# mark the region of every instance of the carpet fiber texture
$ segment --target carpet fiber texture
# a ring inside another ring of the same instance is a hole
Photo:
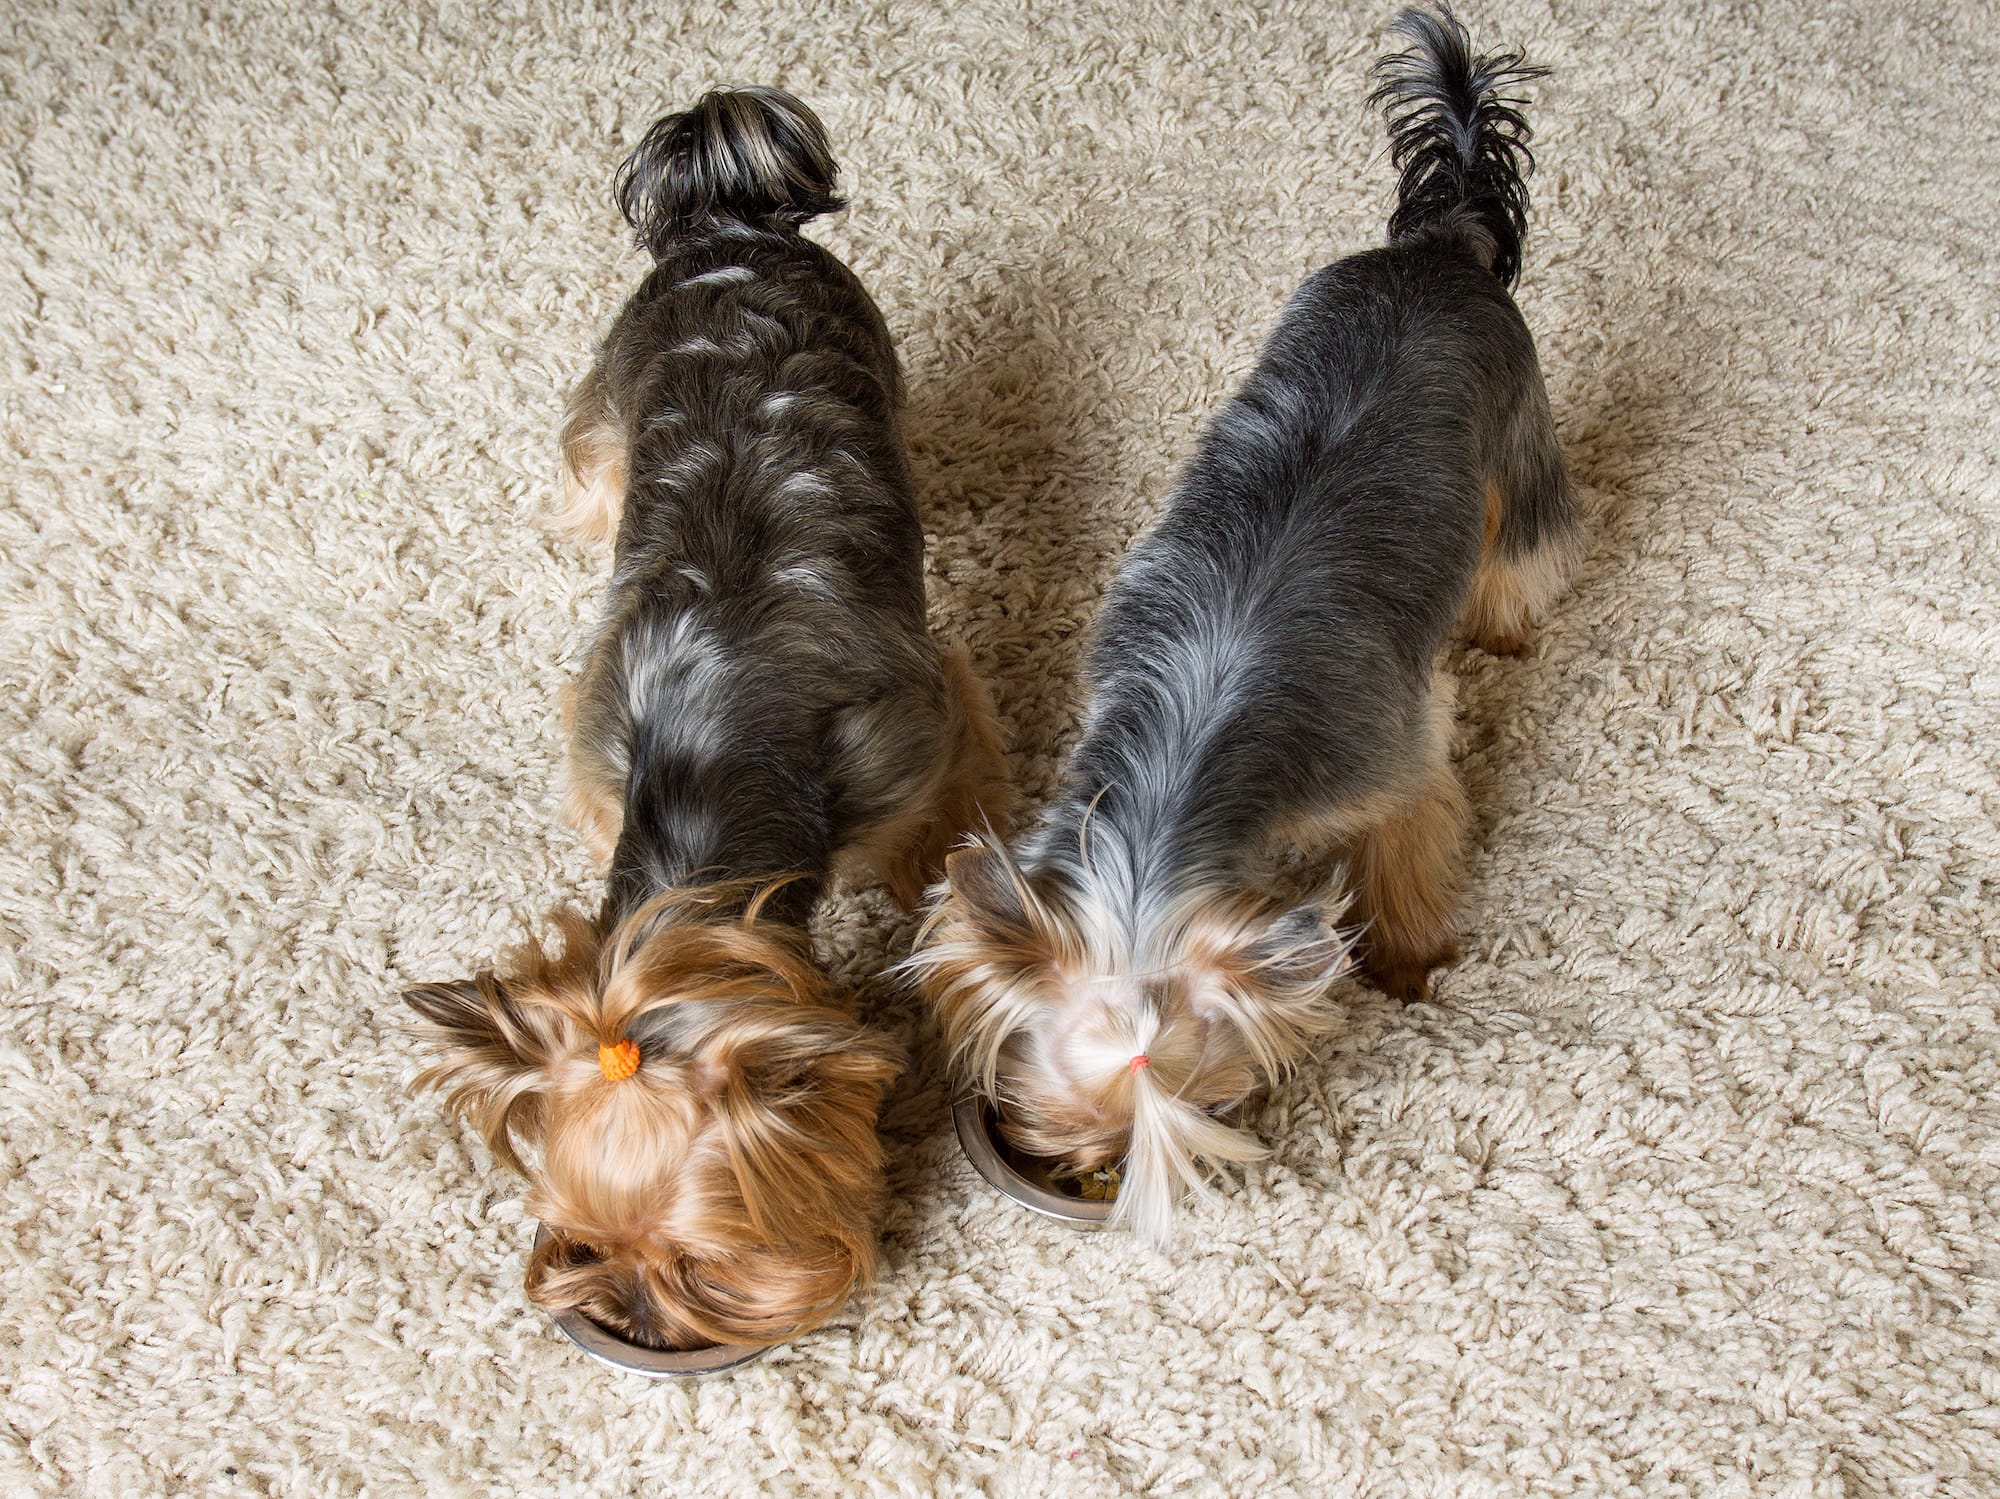
[[[465,1494],[1991,1495],[2000,1490],[2000,923],[2000,455],[1995,423],[2000,61],[1978,4],[1489,2],[1466,20],[1556,69],[1532,106],[1540,157],[1522,297],[1594,530],[1577,584],[1530,658],[1460,653],[1460,759],[1477,812],[1463,959],[1417,1007],[1343,985],[1344,1026],[1260,1114],[1274,1151],[1164,1255],[1040,1223],[995,1198],[958,1156],[935,1046],[910,1003],[873,977],[911,928],[878,891],[843,894],[821,923],[825,957],[916,1058],[885,1112],[893,1169],[885,1280],[834,1325],[726,1378],[656,1387],[587,1363],[524,1300],[518,1186],[411,1081],[401,986],[469,972],[599,878],[558,817],[558,694],[608,563],[549,530],[560,398],[642,265],[608,202],[611,169],[653,116],[717,82],[781,83],[823,113],[855,206],[815,227],[878,295],[905,356],[934,615],[991,681],[1025,802],[1045,796],[1075,727],[1080,644],[1110,572],[1302,274],[1380,237],[1392,186],[1364,72],[1384,42],[1388,3],[1204,7],[740,0],[727,5],[144,5],[14,0],[0,62],[0,983],[0,1488],[10,1493]]]

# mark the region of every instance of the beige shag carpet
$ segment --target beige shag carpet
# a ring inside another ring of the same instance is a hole
[[[1541,159],[1522,297],[1596,531],[1576,588],[1529,660],[1460,655],[1463,766],[1478,810],[1464,961],[1416,1008],[1347,985],[1347,1025],[1262,1115],[1276,1151],[1165,1256],[1044,1225],[994,1198],[960,1159],[923,1022],[870,976],[910,930],[877,891],[844,896],[823,922],[827,956],[917,1055],[885,1118],[894,1164],[885,1281],[839,1322],[730,1377],[657,1387],[587,1363],[522,1298],[518,1188],[411,1080],[399,987],[468,971],[597,877],[558,817],[557,697],[607,561],[548,530],[560,396],[641,266],[607,200],[611,169],[653,116],[719,81],[782,83],[823,112],[855,207],[817,228],[882,301],[907,363],[934,611],[992,682],[1025,798],[1045,795],[1075,724],[1078,649],[1107,576],[1301,275],[1380,236],[1391,188],[1363,71],[1383,45],[1389,2],[1197,7],[739,0],[719,6],[14,3],[0,48],[0,979],[0,1490],[10,1494],[436,1494],[1992,1495],[2000,1491],[2000,697],[1996,46],[1981,5],[1480,2],[1467,21],[1556,68],[1533,108]]]

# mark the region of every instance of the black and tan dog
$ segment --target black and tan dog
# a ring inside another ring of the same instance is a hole
[[[1397,24],[1412,46],[1380,64],[1375,100],[1386,107],[1401,189],[1385,247],[1348,257],[1312,275],[1291,299],[1248,381],[1211,422],[1158,527],[1135,547],[1112,587],[1087,658],[1093,695],[1058,797],[1015,849],[992,837],[950,857],[950,881],[909,964],[930,993],[956,1060],[1022,1150],[1086,1167],[1123,1159],[1117,1214],[1153,1239],[1166,1237],[1175,1201],[1217,1165],[1261,1155],[1259,1141],[1224,1117],[1263,1081],[1286,1070],[1328,1021],[1327,990],[1349,961],[1338,887],[1297,906],[1276,899],[1258,873],[1273,844],[1346,856],[1365,971],[1392,994],[1421,996],[1432,968],[1451,959],[1466,806],[1448,755],[1453,696],[1436,663],[1456,624],[1492,652],[1518,652],[1573,565],[1580,533],[1531,336],[1509,294],[1524,234],[1528,132],[1511,91],[1536,73],[1516,54],[1478,57],[1449,13],[1407,11]]]
[[[926,627],[920,528],[899,427],[901,378],[877,307],[844,264],[797,232],[804,221],[842,206],[821,124],[800,102],[772,88],[715,92],[655,125],[618,173],[617,198],[656,266],[623,308],[572,402],[562,441],[565,518],[580,534],[616,537],[614,576],[573,696],[567,811],[610,861],[608,895],[596,916],[559,911],[560,950],[529,944],[494,972],[409,993],[443,1058],[425,1074],[533,1184],[528,1206],[553,1232],[527,1273],[530,1296],[656,1346],[774,1342],[823,1320],[872,1272],[883,1166],[875,1115],[897,1065],[892,1047],[857,1024],[811,956],[804,922],[835,871],[871,868],[910,906],[965,830],[1001,816],[1004,773],[987,702],[960,649],[941,651]],[[539,1165],[524,1168],[515,1141],[539,1147]]]

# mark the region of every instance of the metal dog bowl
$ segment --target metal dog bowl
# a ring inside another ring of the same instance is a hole
[[[981,1176],[1000,1193],[1035,1212],[1079,1230],[1099,1230],[1107,1224],[1115,1203],[1084,1198],[1075,1183],[1055,1176],[1055,1163],[1017,1153],[998,1132],[990,1107],[977,1098],[957,1103],[952,1116],[963,1152]]]
[[[661,1350],[632,1342],[577,1312],[549,1314],[556,1327],[585,1354],[611,1368],[653,1379],[691,1378],[741,1367],[770,1351],[764,1346],[715,1345],[685,1350]],[[549,1230],[538,1225],[536,1248],[548,1238]]]

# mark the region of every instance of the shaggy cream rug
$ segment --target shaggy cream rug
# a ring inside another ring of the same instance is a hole
[[[1577,586],[1531,659],[1462,657],[1462,759],[1478,814],[1465,961],[1417,1008],[1346,987],[1348,1025],[1262,1116],[1277,1151],[1166,1256],[1044,1225],[998,1201],[959,1158],[925,1026],[870,976],[910,933],[879,892],[843,897],[824,922],[825,952],[918,1058],[885,1117],[894,1163],[886,1280],[838,1324],[730,1377],[657,1387],[587,1363],[522,1298],[518,1189],[431,1098],[411,1100],[400,985],[467,972],[596,876],[557,818],[557,696],[607,562],[547,530],[560,396],[641,265],[607,202],[611,169],[654,114],[721,80],[783,83],[823,112],[855,207],[816,229],[875,289],[905,352],[937,624],[966,638],[995,690],[1025,798],[1044,795],[1075,723],[1078,648],[1107,575],[1302,273],[1379,237],[1391,195],[1379,122],[1361,104],[1390,3],[1196,7],[738,0],[730,5],[146,5],[14,0],[0,62],[0,784],[0,1377],[0,1488],[10,1493],[463,1494],[1993,1495],[2000,1487],[1999,736],[1995,47],[1979,5],[1484,2],[1467,21],[1555,66],[1532,111],[1542,150],[1522,299],[1597,529]]]

